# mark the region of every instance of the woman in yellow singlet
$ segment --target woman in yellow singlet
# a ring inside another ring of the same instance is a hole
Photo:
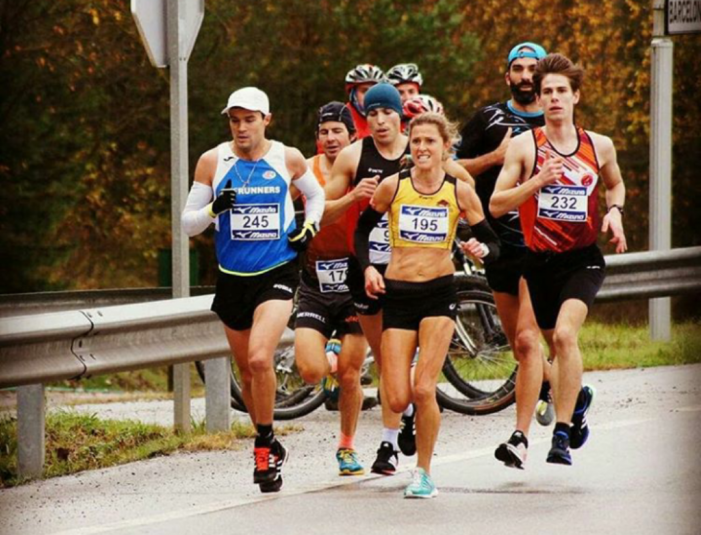
[[[472,187],[446,173],[442,167],[456,134],[456,128],[444,116],[434,113],[425,113],[411,120],[409,128],[410,146],[414,167],[387,178],[378,186],[369,208],[363,213],[355,235],[357,256],[364,270],[366,292],[372,298],[383,292],[386,300],[383,312],[382,352],[386,360],[383,366],[383,393],[394,412],[402,412],[413,401],[416,408],[417,470],[404,495],[409,498],[430,498],[438,493],[430,474],[430,463],[440,424],[440,414],[435,395],[437,381],[452,337],[457,309],[457,297],[453,279],[454,266],[450,256],[459,216],[465,214],[475,237],[461,245],[465,251],[487,262],[493,261],[499,254],[498,239],[485,220],[479,199]],[[374,224],[385,212],[389,212],[389,230],[392,249],[391,259],[384,278],[368,262],[368,235]],[[419,356],[412,384],[411,363],[418,346]]]

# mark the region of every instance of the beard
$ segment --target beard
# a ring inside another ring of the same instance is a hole
[[[510,90],[514,99],[518,103],[522,105],[526,105],[530,104],[534,102],[536,97],[535,93],[535,89],[532,83],[528,84],[522,82],[518,84],[510,83]],[[524,90],[523,87],[529,85],[530,85],[530,89]]]

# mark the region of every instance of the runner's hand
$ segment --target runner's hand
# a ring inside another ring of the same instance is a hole
[[[490,251],[488,247],[483,243],[474,238],[470,238],[467,242],[461,242],[460,246],[464,252],[469,254],[479,259],[481,259],[488,255]]]
[[[380,177],[379,175],[375,175],[374,177],[370,178],[365,178],[360,181],[356,187],[352,190],[353,197],[355,201],[359,201],[363,199],[368,199],[372,197],[379,183]]]
[[[212,204],[211,210],[214,215],[217,216],[226,211],[232,209],[236,201],[236,192],[232,187],[232,183],[230,179],[221,191],[219,195]]]
[[[369,266],[365,271],[365,289],[367,296],[373,299],[378,299],[379,294],[385,294],[385,286],[383,277],[373,266]]]
[[[304,251],[317,233],[319,229],[319,224],[312,221],[306,221],[303,225],[288,235],[288,241],[291,247],[298,252]]]
[[[503,165],[505,158],[506,152],[511,141],[512,129],[510,126],[507,130],[506,134],[500,144],[493,152],[494,161],[494,165]]]
[[[542,186],[550,184],[558,180],[564,174],[564,159],[559,156],[551,156],[549,152],[546,152],[545,161],[537,177]]]
[[[616,209],[612,209],[603,217],[602,232],[606,233],[610,230],[613,236],[609,242],[616,245],[615,250],[616,254],[624,253],[627,249],[627,243],[623,228],[621,212]]]

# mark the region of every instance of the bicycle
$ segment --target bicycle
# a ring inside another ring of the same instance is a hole
[[[462,274],[456,280],[459,305],[455,332],[443,367],[436,394],[438,402],[443,407],[466,415],[483,415],[503,410],[515,401],[515,378],[518,364],[511,355],[507,339],[502,330],[491,291],[484,278],[457,245],[453,249],[454,259]],[[274,368],[277,378],[277,388],[274,415],[275,420],[288,420],[298,418],[312,412],[324,403],[326,396],[320,384],[308,385],[298,375],[294,362],[294,345],[278,348],[274,355]],[[231,384],[231,407],[246,413],[237,368],[232,363]],[[295,305],[287,327],[293,329],[296,310]],[[197,370],[204,383],[204,366],[198,361]],[[369,352],[364,365],[365,371],[374,360]]]

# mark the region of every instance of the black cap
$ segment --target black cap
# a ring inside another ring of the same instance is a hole
[[[331,101],[318,109],[317,131],[322,123],[329,121],[342,122],[347,128],[350,135],[355,134],[356,130],[350,110],[343,103],[336,101]]]

